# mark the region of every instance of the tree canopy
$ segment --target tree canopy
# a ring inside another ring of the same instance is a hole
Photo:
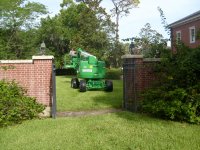
[[[124,44],[118,41],[118,28],[119,24],[111,21],[111,14],[107,13],[105,8],[101,4],[102,0],[65,0],[60,4],[61,8],[59,13],[53,17],[47,16],[48,12],[45,6],[39,3],[31,2],[28,0],[0,0],[0,15],[2,16],[0,19],[0,59],[25,59],[29,58],[33,55],[37,55],[39,51],[41,42],[45,42],[47,48],[45,54],[51,54],[55,56],[56,64],[57,67],[62,67],[64,57],[72,48],[75,49],[80,47],[91,53],[101,59],[106,61],[109,66],[112,63],[113,66],[118,67],[121,65],[121,57],[125,52]],[[138,0],[128,1],[113,0],[114,8],[112,10],[117,9],[116,14],[118,17],[128,14],[130,9],[136,6],[139,2]],[[114,33],[116,33],[116,37],[114,37]]]
[[[114,31],[113,24],[109,16],[101,6],[97,3],[76,3],[72,1],[68,0],[64,0],[62,4],[61,3],[62,8],[59,14],[54,17],[49,17],[42,19],[41,23],[41,27],[39,29],[39,38],[38,42],[43,40],[48,46],[49,50],[53,52],[59,62],[58,61],[58,66],[62,67],[62,60],[64,55],[70,51],[71,48],[76,49],[80,47],[91,53],[96,56],[100,59],[104,59],[104,56],[109,49],[111,36]]]
[[[141,28],[139,35],[139,36],[129,38],[125,39],[122,40],[126,41],[130,41],[128,40],[134,41],[135,48],[142,54],[145,56],[143,57],[160,57],[161,53],[166,50],[167,46],[167,43],[168,39],[165,39],[162,34],[161,34],[156,30],[151,27],[150,23],[146,23],[143,28]]]
[[[30,53],[28,51],[33,47],[29,45],[33,41],[29,41],[31,36],[29,35],[34,33],[34,30],[32,30],[37,24],[38,23],[34,20],[37,20],[38,16],[47,13],[46,7],[44,5],[26,0],[1,0],[0,3],[0,13],[1,17],[0,22],[0,36],[1,34],[0,43],[0,48],[1,54],[0,58],[8,59],[17,58],[23,58],[27,56],[26,53]]]
[[[137,6],[139,6],[137,5],[141,2],[138,0],[112,0],[112,2],[114,6],[111,10],[113,16],[116,16],[116,28],[115,30],[116,34],[115,38],[117,42],[119,39],[119,21],[120,17],[125,16],[129,14],[131,9]]]

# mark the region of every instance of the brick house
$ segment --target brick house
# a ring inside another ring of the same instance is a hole
[[[182,42],[186,45],[192,48],[194,48],[200,46],[200,10],[196,12],[177,21],[167,26],[171,29],[171,46],[173,50],[175,49],[174,46],[177,41],[181,41]]]

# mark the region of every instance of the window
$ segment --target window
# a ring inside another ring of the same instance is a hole
[[[177,31],[176,34],[176,41],[179,42],[181,41],[181,31]]]
[[[195,43],[195,35],[196,37],[195,32],[195,27],[193,26],[194,27],[190,27],[189,30],[190,39],[190,43]]]

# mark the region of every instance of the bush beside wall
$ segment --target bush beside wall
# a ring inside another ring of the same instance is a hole
[[[32,118],[38,117],[39,113],[40,113],[45,109],[44,105],[37,103],[35,98],[29,97],[25,94],[27,94],[25,89],[20,86],[15,82],[14,81],[10,82],[4,80],[0,80],[0,126],[6,126],[15,124],[20,123],[25,120],[34,119]]]
[[[155,116],[167,119],[179,121],[183,121],[191,123],[195,123],[200,124],[200,58],[200,47],[195,49],[191,49],[180,44],[177,48],[177,52],[170,55],[166,58],[161,61],[160,65],[158,65],[156,69],[159,77],[159,82],[152,88],[144,92],[143,96],[142,107],[143,111],[154,115]]]

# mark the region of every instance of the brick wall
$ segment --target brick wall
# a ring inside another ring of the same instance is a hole
[[[156,80],[156,78],[155,74],[153,70],[153,66],[161,60],[158,58],[143,58],[143,56],[141,55],[124,55],[123,57],[122,55],[123,63],[123,74],[124,86],[123,84],[124,91],[123,89],[124,100],[123,102],[124,108],[133,111],[137,111],[141,98],[141,92],[148,88],[150,88],[154,80]]]
[[[196,39],[195,43],[190,43],[190,33],[189,28],[194,26],[197,34],[198,29],[199,31],[200,29],[200,20],[197,20],[186,24],[185,24],[175,27],[172,28],[172,47],[174,51],[175,49],[175,47],[174,47],[176,40],[176,33],[177,31],[181,31],[181,41],[186,45],[192,48],[196,48],[196,47],[200,46],[200,39]]]
[[[32,60],[0,60],[0,80],[4,79],[9,80],[14,80],[20,84],[22,86],[27,89],[27,91],[28,95],[32,97],[36,97],[37,101],[47,106],[47,108],[52,106],[51,105],[51,95],[52,75],[52,70],[53,56],[34,56],[33,55]]]

